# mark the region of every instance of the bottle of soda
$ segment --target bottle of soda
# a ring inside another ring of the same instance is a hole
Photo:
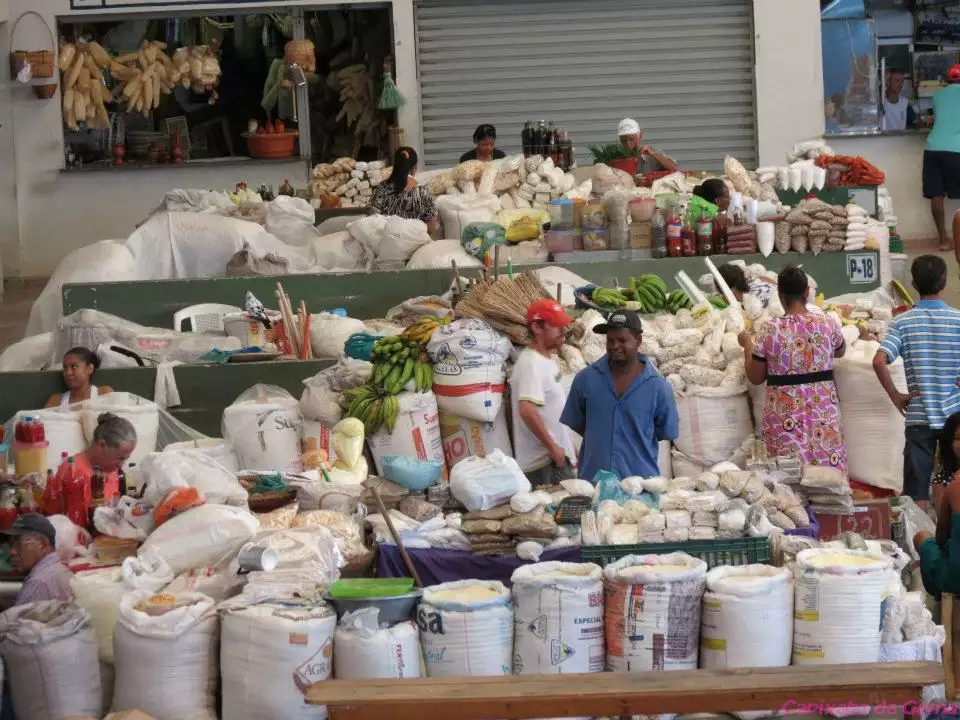
[[[45,427],[42,421],[38,418],[36,421],[37,438],[38,438],[36,442],[42,443],[45,442]]]
[[[657,207],[651,221],[651,235],[652,257],[657,258],[664,258],[668,256],[666,221],[660,208]]]
[[[65,502],[65,515],[76,525],[83,528],[87,527],[89,517],[88,508],[88,487],[83,476],[76,468],[73,457],[70,457],[66,466],[62,480],[63,484],[63,494]]]
[[[668,256],[672,258],[680,257],[683,255],[682,248],[682,220],[675,204],[670,208],[666,222],[666,230],[667,248]]]
[[[97,507],[103,507],[106,503],[106,486],[105,488],[106,479],[104,474],[99,467],[94,466],[90,482],[90,488],[91,496],[89,506],[89,527],[94,527],[94,513]]]
[[[688,216],[683,222],[682,231],[682,255],[685,257],[693,257],[697,255],[697,243],[696,232],[693,224]]]
[[[697,254],[701,256],[708,256],[713,254],[714,250],[712,236],[713,238],[713,222],[707,214],[705,209],[702,209],[696,225]]]

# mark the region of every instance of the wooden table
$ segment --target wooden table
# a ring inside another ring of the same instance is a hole
[[[854,665],[801,666],[780,668],[627,673],[570,674],[459,678],[428,678],[397,680],[325,681],[314,684],[306,695],[307,704],[328,706],[331,720],[484,720],[587,716],[630,717],[634,714],[724,712],[750,710],[798,710],[799,706],[816,704],[894,706],[920,702],[922,686],[944,683],[944,666],[930,662],[907,662]]]

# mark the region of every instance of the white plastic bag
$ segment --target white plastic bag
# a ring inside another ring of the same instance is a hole
[[[443,237],[450,239],[460,239],[466,226],[475,222],[494,222],[494,215],[502,210],[500,200],[494,195],[486,195],[476,194],[458,196],[444,195],[437,198],[436,207],[440,213],[443,230]]]
[[[314,226],[316,214],[310,203],[301,198],[280,195],[274,200],[266,204],[266,230],[288,245],[300,246],[307,245],[320,236]]]
[[[340,680],[367,679],[418,678],[421,674],[421,655],[418,629],[410,620],[388,628],[379,628],[379,608],[369,607],[353,612],[345,613],[337,626],[334,637],[334,670],[336,678]]]
[[[242,393],[232,404],[223,410],[222,433],[225,440],[230,443],[237,455],[240,468],[244,470],[275,471],[299,471],[300,465],[302,422],[298,402],[282,388],[264,385],[256,385]]]
[[[157,505],[168,491],[175,487],[190,487],[197,488],[206,503],[229,505],[246,508],[248,497],[246,490],[237,481],[236,476],[211,457],[199,453],[191,452],[166,451],[161,453],[150,453],[143,460],[140,466],[145,482],[143,493],[144,502],[153,506]]]
[[[313,353],[316,358],[338,358],[343,354],[346,341],[353,334],[366,332],[366,327],[362,321],[325,312],[311,314],[310,340]]]
[[[531,489],[530,483],[515,460],[506,456],[500,450],[495,450],[483,458],[473,456],[462,460],[453,467],[450,474],[450,492],[470,511],[482,511],[509,502],[512,497],[519,493],[529,493]]]

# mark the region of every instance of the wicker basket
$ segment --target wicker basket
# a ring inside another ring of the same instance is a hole
[[[55,69],[55,54],[53,50],[13,50],[10,54],[10,62],[11,78],[15,80],[22,69],[28,62],[31,67],[31,74],[33,78],[49,78],[54,77]],[[46,22],[38,12],[31,10],[20,15],[14,24],[10,34],[10,40],[12,47],[15,42],[15,34],[20,21],[27,15],[34,15],[42,22],[50,36],[51,46],[55,45],[52,32]]]

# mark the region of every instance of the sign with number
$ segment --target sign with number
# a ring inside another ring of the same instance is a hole
[[[870,284],[876,282],[878,277],[878,256],[873,253],[861,253],[846,255],[847,275],[851,284]]]
[[[891,538],[891,513],[889,500],[876,499],[855,501],[854,513],[846,515],[833,515],[821,514],[816,516],[820,526],[818,538],[823,541],[833,539],[843,532],[854,532],[859,534],[865,539],[879,540]]]

